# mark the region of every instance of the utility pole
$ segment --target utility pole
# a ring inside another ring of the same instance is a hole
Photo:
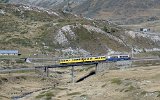
[[[131,55],[133,59],[134,55],[134,49],[132,45],[132,49],[131,53],[133,55]]]

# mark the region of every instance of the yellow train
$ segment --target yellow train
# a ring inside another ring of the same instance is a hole
[[[91,57],[77,58],[67,59],[63,59],[59,60],[59,63],[62,64],[71,64],[78,63],[91,62],[96,62],[105,61],[106,60],[106,56],[99,56],[97,57]]]

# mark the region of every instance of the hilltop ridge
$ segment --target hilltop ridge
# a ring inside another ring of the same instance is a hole
[[[80,15],[87,17],[98,19],[110,20],[116,23],[121,24],[135,24],[150,21],[160,20],[160,15],[159,13],[160,9],[159,4],[160,6],[160,1],[158,0],[116,0],[69,0],[69,5],[72,12],[77,14]],[[66,8],[67,4],[67,0],[25,0],[1,0],[2,3],[2,1],[4,2],[18,4],[24,4],[41,7],[52,9],[62,9]]]

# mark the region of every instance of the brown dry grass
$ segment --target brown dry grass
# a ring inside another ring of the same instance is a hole
[[[160,66],[151,66],[149,67],[144,67],[134,68],[122,70],[113,70],[107,71],[103,73],[99,74],[95,76],[90,77],[83,81],[79,83],[68,85],[66,86],[68,89],[62,91],[56,95],[57,99],[58,97],[62,100],[78,100],[84,98],[85,98],[88,100],[137,100],[135,99],[142,100],[152,100],[150,99],[159,100],[160,98],[157,96],[159,95],[157,91],[160,91],[160,87],[159,84],[160,80],[159,76],[160,74],[159,69],[160,71]],[[69,94],[74,94],[72,95],[67,95]],[[115,83],[118,82],[119,84]],[[152,95],[149,94],[151,93]]]
[[[49,70],[51,71],[62,72],[66,72],[62,74],[58,74],[62,77],[56,77],[58,80],[58,78],[62,80],[66,84],[62,84],[57,87],[53,89],[44,90],[37,92],[34,93],[29,96],[25,97],[19,100],[35,100],[44,99],[44,100],[48,98],[50,100],[54,99],[57,100],[84,100],[82,99],[91,100],[159,100],[160,90],[160,85],[159,87],[160,79],[160,66],[149,66],[147,67],[139,67],[120,70],[106,70],[106,71],[89,77],[81,82],[72,84],[73,83],[68,83],[71,79],[70,73],[71,69],[70,68],[62,69],[63,70],[59,69]],[[0,97],[4,99],[8,99],[12,96],[16,95],[20,95],[22,91],[22,93],[36,90],[43,87],[49,86],[53,86],[54,81],[49,80],[51,79],[46,79],[31,77],[25,78],[21,76],[25,76],[22,74],[17,76],[17,75],[13,74],[11,79],[6,75],[1,75],[1,77],[6,77],[8,81],[6,84],[1,84],[0,95]],[[93,68],[89,69],[82,70],[81,68],[77,68],[75,69],[76,79],[77,79],[81,76],[82,76],[89,71],[93,70]],[[56,74],[52,74],[52,78],[54,78]],[[16,77],[16,80],[12,81],[10,80],[14,78]]]

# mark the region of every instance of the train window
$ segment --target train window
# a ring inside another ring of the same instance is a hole
[[[118,58],[118,56],[112,56],[112,58]]]
[[[127,58],[129,56],[120,56],[120,58]]]

